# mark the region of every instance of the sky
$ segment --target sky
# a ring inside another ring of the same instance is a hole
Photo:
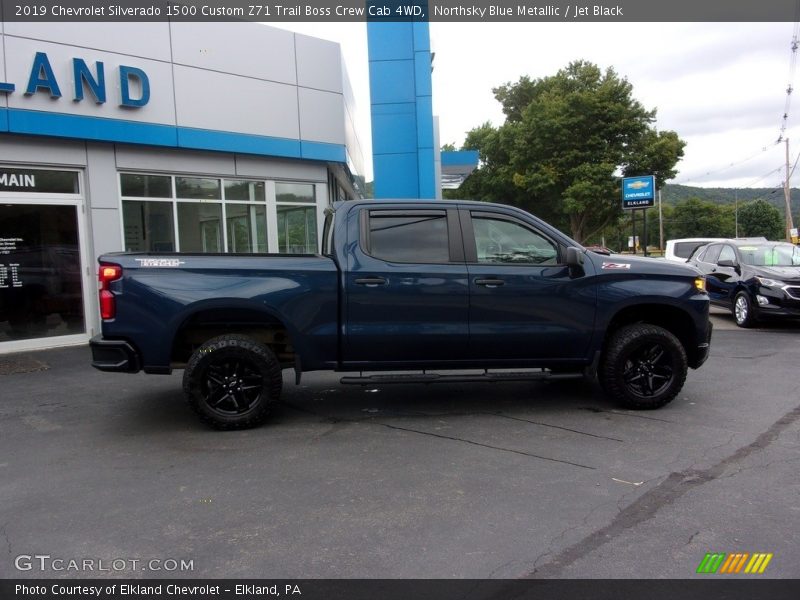
[[[434,61],[433,84],[434,114],[439,116],[440,142],[460,146],[469,130],[487,121],[499,126],[505,119],[491,89],[525,75],[535,78],[550,76],[573,60],[584,59],[605,68],[610,67],[633,84],[633,95],[648,109],[657,109],[657,129],[675,131],[687,144],[674,183],[705,187],[747,187],[766,188],[783,186],[786,145],[779,143],[789,84],[796,86],[791,47],[797,26],[791,23],[434,23],[430,25]],[[282,23],[278,26],[340,43],[358,107],[358,126],[368,169],[367,180],[372,179],[366,27],[364,23]],[[791,99],[784,138],[789,138],[790,161],[793,165],[800,155],[800,98]],[[793,186],[800,186],[800,171],[792,179]]]

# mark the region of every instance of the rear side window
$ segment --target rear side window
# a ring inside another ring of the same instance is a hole
[[[400,213],[385,211],[370,211],[368,221],[368,238],[365,250],[373,257],[389,262],[408,263],[446,263],[450,261],[447,219],[445,211],[423,211],[411,213]]]
[[[681,258],[688,259],[693,253],[697,248],[703,245],[708,242],[698,241],[691,242],[679,242],[675,244],[674,249],[674,255]]]

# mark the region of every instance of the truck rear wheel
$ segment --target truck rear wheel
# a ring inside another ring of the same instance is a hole
[[[687,357],[682,344],[671,332],[654,325],[641,323],[623,327],[614,333],[608,343],[599,371],[600,383],[605,392],[624,407],[632,409],[657,409],[669,403],[682,389],[687,374]]]
[[[183,379],[183,388],[190,406],[203,421],[217,429],[228,430],[254,427],[264,422],[280,395],[282,387],[282,376],[280,364],[271,350],[264,345],[244,335],[229,334],[212,338],[195,351],[187,364]]]

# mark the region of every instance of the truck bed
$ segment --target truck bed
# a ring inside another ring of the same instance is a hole
[[[338,267],[331,258],[318,255],[252,254],[186,254],[110,253],[101,257],[99,262],[120,265],[123,270],[122,278],[110,284],[116,300],[116,309],[125,319],[105,321],[104,334],[107,339],[136,340],[144,370],[148,372],[169,372],[174,364],[182,362],[180,343],[191,347],[191,339],[178,333],[188,327],[212,328],[233,321],[260,326],[278,320],[287,324],[293,344],[300,349],[311,367],[333,367],[320,358],[321,364],[317,364],[317,357],[336,357],[338,313]],[[173,348],[163,342],[174,338]]]

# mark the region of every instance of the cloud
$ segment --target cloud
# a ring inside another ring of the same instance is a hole
[[[440,141],[461,144],[467,131],[487,121],[499,124],[505,119],[490,89],[523,76],[544,77],[580,58],[614,69],[632,83],[635,95],[646,107],[658,109],[658,128],[676,130],[688,143],[680,173],[703,173],[754,155],[778,138],[790,75],[790,45],[794,24],[790,23],[433,23],[430,27],[435,58],[433,75],[435,112],[440,118]],[[369,106],[366,37],[363,28],[344,27],[351,24],[305,24],[305,33],[341,42],[363,119],[361,135],[366,160],[370,163]],[[715,183],[753,181],[781,160],[750,160],[715,176]],[[800,144],[800,97],[791,105],[788,135]],[[291,29],[293,24],[278,25]]]

